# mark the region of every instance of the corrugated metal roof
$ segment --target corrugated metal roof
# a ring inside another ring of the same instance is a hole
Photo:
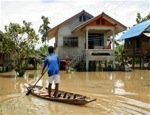
[[[131,28],[121,36],[118,40],[123,40],[138,36],[142,34],[148,27],[149,29],[150,24],[150,20],[146,20],[148,21],[145,21],[136,25]]]

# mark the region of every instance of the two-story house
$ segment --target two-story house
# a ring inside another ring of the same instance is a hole
[[[61,59],[63,59],[67,56],[69,56],[72,60],[70,65],[74,66],[75,65],[80,62],[85,62],[85,68],[88,72],[91,62],[104,61],[115,61],[114,42],[115,35],[125,30],[127,26],[125,26],[116,20],[109,16],[103,12],[99,15],[95,17],[83,10],[77,14],[66,20],[48,31],[48,35],[50,39],[55,37],[56,44],[55,42],[56,50],[56,51],[59,55]],[[111,47],[108,47],[108,39],[112,39],[112,42]]]

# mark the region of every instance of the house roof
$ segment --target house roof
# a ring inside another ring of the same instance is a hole
[[[131,28],[121,36],[118,40],[123,40],[135,37],[140,35],[145,32],[149,32],[150,34],[150,20],[146,20],[148,21],[145,21],[136,25]]]
[[[83,13],[89,14],[88,15],[92,18],[82,23],[76,27],[75,28],[72,32],[76,32],[86,27],[86,26],[100,18],[102,18],[106,20],[112,24],[114,27],[115,25],[115,34],[116,34],[125,30],[126,30],[127,27],[122,24],[109,16],[103,12],[99,15],[95,17],[94,17],[90,14],[83,10],[84,11],[82,11],[68,19],[56,26],[48,31],[48,35],[50,39],[51,38],[55,36],[56,36],[57,31],[60,27],[62,25],[66,23],[76,17],[82,14]]]
[[[53,28],[51,28],[48,32],[49,39],[50,38],[54,37],[57,31],[60,27],[61,26],[66,23],[75,18],[76,17],[77,17],[84,13],[85,14],[86,14],[92,18],[94,16],[90,14],[84,10],[82,10],[82,11],[71,17],[63,22],[59,24]]]
[[[116,31],[115,35],[116,34],[125,30],[126,30],[127,27],[122,24],[114,19],[103,12],[101,14],[95,17],[94,17],[91,19],[87,21],[76,27],[73,31],[74,32],[78,31],[86,27],[86,26],[100,18],[102,18],[106,20],[112,24],[114,27],[115,25],[115,33]]]

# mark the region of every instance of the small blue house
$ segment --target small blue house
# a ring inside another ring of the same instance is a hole
[[[140,64],[140,68],[142,69],[146,68],[144,67],[144,63],[145,63],[149,64],[147,66],[150,70],[150,20],[147,20],[132,27],[119,38],[119,40],[124,40],[125,42],[124,48],[124,52],[123,56],[126,58],[132,58],[132,64],[134,70],[135,67],[135,60],[138,60]]]

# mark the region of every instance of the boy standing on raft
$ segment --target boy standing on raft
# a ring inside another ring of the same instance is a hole
[[[52,84],[54,80],[55,86],[55,88],[54,95],[52,96],[56,97],[58,92],[60,80],[59,69],[59,65],[60,63],[58,55],[54,53],[54,48],[53,46],[49,46],[48,49],[49,54],[47,56],[44,61],[44,65],[42,69],[42,73],[41,73],[43,76],[45,68],[47,67],[48,69],[48,75],[49,79],[48,92],[50,98],[51,96]]]

